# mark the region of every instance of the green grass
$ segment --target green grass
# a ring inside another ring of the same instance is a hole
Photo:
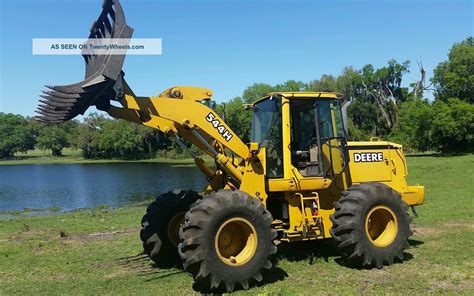
[[[16,153],[14,159],[8,160],[0,160],[0,165],[41,164],[76,164],[99,163],[113,163],[136,162],[145,162],[162,163],[182,165],[181,164],[187,165],[190,164],[194,164],[194,160],[192,158],[174,159],[160,157],[151,159],[135,160],[107,159],[86,159],[82,157],[81,150],[77,149],[65,148],[62,152],[63,155],[59,157],[53,157],[50,150],[41,150],[37,149],[33,150],[29,150],[25,153]],[[208,163],[212,162],[209,157],[203,157]]]
[[[409,157],[410,184],[419,183],[426,186],[426,204],[418,208],[419,218],[414,221],[415,233],[410,242],[412,247],[406,251],[407,260],[382,269],[358,270],[345,266],[329,242],[292,245],[280,245],[278,266],[265,276],[266,283],[246,291],[237,291],[236,294],[266,295],[275,294],[288,295],[333,294],[452,294],[474,294],[474,253],[473,182],[474,155],[451,157]],[[143,202],[116,209],[100,208],[39,216],[30,216],[26,213],[20,213],[14,218],[0,220],[0,294],[156,294],[177,295],[198,293],[193,288],[193,281],[191,277],[179,269],[162,270],[154,267],[151,261],[140,255],[142,248],[138,235],[139,223],[147,202]]]

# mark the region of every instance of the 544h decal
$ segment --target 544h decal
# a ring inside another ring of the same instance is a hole
[[[224,139],[228,142],[231,140],[233,136],[227,129],[216,117],[211,111],[206,117],[206,120],[213,125],[213,126]]]

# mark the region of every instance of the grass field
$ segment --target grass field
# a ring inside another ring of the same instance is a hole
[[[69,164],[67,163],[76,164],[94,163],[139,162],[153,162],[160,163],[183,164],[194,164],[194,160],[191,158],[178,159],[162,158],[158,158],[138,160],[105,159],[85,159],[81,154],[81,150],[68,148],[64,148],[62,152],[63,155],[59,157],[53,157],[50,150],[41,150],[37,149],[33,150],[29,150],[25,153],[16,153],[14,159],[8,160],[0,160],[0,165],[40,164]],[[211,161],[211,159],[205,157],[206,161]]]
[[[455,295],[464,294],[474,294],[474,203],[474,155],[447,157],[409,157],[410,184],[419,183],[426,186],[426,204],[418,208],[419,218],[414,221],[415,235],[410,239],[411,248],[406,251],[406,261],[382,269],[360,270],[345,266],[329,242],[302,244],[293,247],[280,245],[278,266],[264,276],[265,283],[245,291],[237,291],[236,294],[283,295],[306,294],[420,294],[443,293]],[[32,217],[20,214],[13,218],[0,220],[0,294],[156,294],[177,295],[198,293],[201,291],[193,289],[193,279],[180,269],[162,270],[154,267],[151,261],[141,255],[141,245],[138,235],[140,219],[146,206],[145,202],[117,209],[94,209]]]

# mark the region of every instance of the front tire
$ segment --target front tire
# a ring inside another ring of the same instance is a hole
[[[261,270],[273,267],[269,257],[276,253],[277,249],[274,243],[278,232],[270,227],[273,220],[271,215],[258,200],[241,191],[221,190],[210,194],[197,202],[186,215],[185,222],[182,226],[180,232],[181,243],[178,248],[185,270],[192,274],[196,282],[207,288],[213,289],[224,285],[228,292],[234,291],[235,284],[239,284],[246,290],[252,281],[260,282],[262,279]]]
[[[388,186],[380,183],[363,183],[352,187],[347,191],[343,192],[342,196],[335,206],[336,212],[330,217],[333,224],[331,233],[340,252],[346,260],[358,266],[367,267],[375,266],[379,268],[393,263],[395,259],[403,260],[403,250],[409,247],[408,238],[413,234],[410,228],[411,218],[408,214],[408,206],[401,198],[400,194]]]
[[[144,253],[148,255],[158,266],[166,268],[174,266],[179,262],[179,257],[177,249],[179,242],[179,229],[184,220],[184,216],[194,202],[200,198],[199,194],[193,191],[187,190],[174,190],[161,195],[152,203],[147,207],[147,212],[143,217],[141,221],[142,227],[140,233],[140,237],[143,243]]]

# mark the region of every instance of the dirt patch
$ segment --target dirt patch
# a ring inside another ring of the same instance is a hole
[[[464,221],[449,221],[451,222],[446,222],[437,226],[433,226],[427,227],[414,225],[413,228],[415,235],[424,236],[434,236],[439,235],[450,232],[456,229],[471,231],[474,231],[474,225],[471,223]]]
[[[51,231],[33,229],[29,229],[26,231],[23,230],[15,234],[13,234],[9,237],[8,241],[15,243],[21,243],[25,241],[36,239],[40,238],[42,240],[49,239],[47,238],[51,237],[52,233]]]
[[[427,227],[414,226],[413,229],[415,235],[424,236],[431,236],[440,234],[444,231],[441,228]]]
[[[67,277],[63,274],[49,274],[51,275],[47,275],[47,278],[54,281],[64,281],[68,279],[68,277]]]
[[[443,224],[444,226],[454,228],[466,228],[470,230],[474,230],[474,225],[473,223],[463,222],[455,221],[451,221]]]
[[[124,269],[121,269],[110,273],[104,276],[106,277],[104,278],[111,279],[122,276],[129,273],[128,271]]]
[[[111,239],[115,237],[120,236],[131,234],[131,233],[138,234],[141,229],[137,227],[111,231],[97,232],[91,233],[69,234],[63,230],[47,229],[49,230],[40,230],[30,229],[27,231],[23,231],[16,234],[11,235],[8,239],[3,241],[19,244],[21,244],[29,241],[38,240],[38,239],[44,242],[51,241],[60,241],[67,244],[70,243],[81,243],[89,241],[94,241]],[[38,249],[37,251],[39,254],[42,250]]]
[[[360,282],[361,290],[366,293],[368,293],[373,290],[374,285],[379,285],[386,284],[388,285],[395,280],[395,276],[386,270],[384,269],[373,269],[369,270],[363,271],[362,270],[363,274],[361,274]]]
[[[470,291],[474,290],[474,281],[471,277],[470,279],[467,279],[461,280],[458,286],[460,290],[465,291]]]
[[[61,240],[66,241],[83,241],[81,242],[88,241],[92,241],[110,239],[115,237],[129,234],[134,233],[139,233],[140,229],[141,228],[135,227],[132,228],[124,229],[105,232],[97,232],[84,234],[84,233],[80,234],[76,234],[68,235],[67,237],[61,238]]]
[[[433,286],[435,291],[438,290],[452,291],[467,292],[474,290],[474,280],[470,279],[457,280],[455,279],[450,279],[448,280],[444,280],[436,282]]]
[[[43,254],[45,253],[45,249],[41,246],[38,246],[34,248],[33,251],[35,254]]]

